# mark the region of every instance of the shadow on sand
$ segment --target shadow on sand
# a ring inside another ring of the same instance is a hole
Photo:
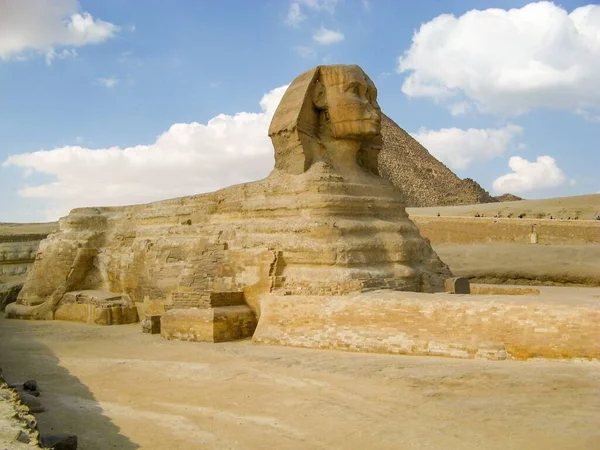
[[[101,407],[87,387],[67,370],[59,365],[59,360],[48,346],[39,341],[39,336],[52,335],[51,322],[27,322],[19,320],[8,320],[1,317],[0,322],[0,365],[8,382],[17,383],[32,379],[37,380],[41,393],[40,399],[47,411],[35,415],[41,433],[69,433],[78,435],[79,448],[88,450],[93,449],[110,449],[129,450],[141,447],[121,434],[119,427],[104,415]]]

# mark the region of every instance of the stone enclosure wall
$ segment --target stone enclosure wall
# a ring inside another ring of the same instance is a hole
[[[0,235],[0,276],[16,276],[25,275],[33,263],[40,243],[48,234],[31,234],[29,235]]]
[[[428,217],[411,216],[412,220],[416,223],[422,235],[429,239],[433,245],[456,244],[514,243],[530,243],[532,229],[537,235],[538,244],[566,245],[571,244],[600,244],[600,221],[591,221],[587,220],[575,221],[540,219],[496,218]]]
[[[538,296],[501,296],[403,293],[379,291],[365,294],[334,297],[299,296],[271,297],[264,301],[263,312],[254,336],[255,342],[302,347],[352,351],[494,359],[573,358],[600,359],[600,305],[597,300],[554,300]]]

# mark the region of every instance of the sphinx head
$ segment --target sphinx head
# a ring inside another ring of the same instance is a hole
[[[369,140],[380,134],[381,124],[381,112],[377,100],[377,91],[375,85],[359,66],[348,66],[337,65],[333,66],[322,66],[314,89],[313,100],[314,105],[321,114],[321,134],[330,133],[335,139]]]
[[[353,157],[356,165],[377,174],[377,154],[381,146],[381,111],[377,102],[377,91],[375,85],[358,65],[333,65],[331,66],[319,66],[304,73],[297,77],[288,88],[274,115],[269,131],[275,150],[275,168],[294,174],[300,174],[308,170],[313,163],[320,161],[327,163],[332,162],[338,157],[342,147],[347,148],[349,144],[357,149]]]

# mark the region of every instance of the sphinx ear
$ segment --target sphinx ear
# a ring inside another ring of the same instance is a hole
[[[326,109],[327,105],[325,91],[323,84],[317,80],[315,83],[312,96],[312,101],[316,108],[321,110]]]

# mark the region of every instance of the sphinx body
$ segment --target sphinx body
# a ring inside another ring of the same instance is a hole
[[[452,275],[406,214],[397,189],[377,174],[377,154],[381,146],[381,112],[376,101],[376,87],[359,66],[318,66],[298,76],[287,90],[274,116],[269,132],[275,151],[275,168],[265,180],[230,187],[211,193],[128,207],[84,208],[74,210],[60,221],[60,230],[42,242],[35,262],[16,304],[6,313],[9,317],[54,318],[68,292],[86,290],[107,291],[122,295],[159,313],[172,309],[248,306],[259,316],[262,296],[272,293],[302,295],[335,295],[374,289],[390,289],[424,292],[444,291],[444,279]]]

